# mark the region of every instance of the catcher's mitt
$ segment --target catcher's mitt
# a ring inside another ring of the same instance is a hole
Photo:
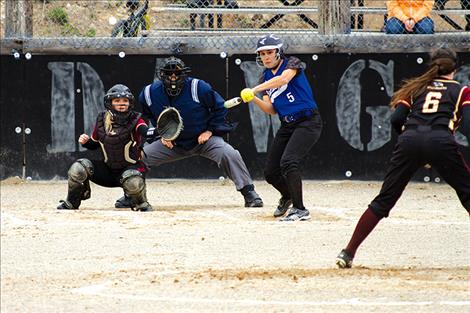
[[[168,107],[162,111],[158,118],[157,123],[157,131],[159,135],[162,138],[168,141],[172,141],[176,139],[179,135],[183,128],[183,122],[181,116],[179,112],[176,108],[172,107]]]

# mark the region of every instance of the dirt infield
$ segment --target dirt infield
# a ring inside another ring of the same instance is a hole
[[[452,189],[445,184],[411,183],[389,218],[381,222],[359,250],[353,268],[349,270],[337,270],[333,260],[347,242],[358,218],[381,186],[376,182],[332,181],[309,181],[304,183],[305,204],[311,211],[312,219],[306,222],[280,223],[271,216],[279,196],[264,182],[256,182],[257,190],[265,201],[265,208],[248,209],[243,207],[243,200],[230,181],[149,181],[148,196],[157,211],[145,213],[113,208],[114,200],[121,195],[121,191],[92,185],[92,199],[83,202],[80,211],[57,211],[55,207],[66,191],[66,181],[40,182],[22,182],[11,179],[1,182],[1,312],[312,312],[470,312],[470,221]]]

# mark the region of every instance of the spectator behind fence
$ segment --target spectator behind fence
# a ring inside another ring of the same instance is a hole
[[[214,4],[214,0],[186,0],[187,6],[191,8],[206,8],[210,6],[215,4],[219,6],[223,5],[227,8],[239,8],[238,4],[236,0],[216,0]],[[199,28],[206,28],[205,22],[206,16],[208,17],[208,28],[215,28],[214,21],[214,14],[202,14],[190,13],[190,20],[191,30],[196,30],[196,19],[199,14]],[[222,28],[222,14],[217,14],[217,28]]]
[[[140,0],[126,0],[126,7],[129,11],[130,15],[126,20],[120,20],[113,28],[111,35],[113,37],[130,37],[147,36],[147,32],[150,28],[150,18],[148,14],[149,4],[149,0],[144,0],[142,5],[140,8]]]
[[[391,1],[387,1],[388,19],[386,23],[385,28],[387,34],[434,34],[434,23],[430,16],[434,1],[422,0],[393,0]]]
[[[435,3],[435,9],[439,10],[443,10],[448,0],[436,0]],[[464,10],[470,10],[470,0],[460,0],[461,8]],[[466,14],[465,17],[466,22],[465,31],[470,31],[470,14]]]

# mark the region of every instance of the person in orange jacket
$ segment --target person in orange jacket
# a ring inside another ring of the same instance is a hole
[[[434,22],[430,17],[430,13],[434,5],[434,1],[424,0],[393,0],[387,1],[388,19],[385,28],[387,34],[434,34]]]

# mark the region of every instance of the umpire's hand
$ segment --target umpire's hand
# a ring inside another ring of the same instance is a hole
[[[202,133],[201,133],[198,138],[198,142],[199,144],[203,144],[208,141],[211,136],[212,136],[212,132],[210,131],[206,131]]]
[[[161,138],[161,141],[163,145],[170,149],[174,148],[173,147],[173,145],[172,141],[164,140],[166,139]]]

